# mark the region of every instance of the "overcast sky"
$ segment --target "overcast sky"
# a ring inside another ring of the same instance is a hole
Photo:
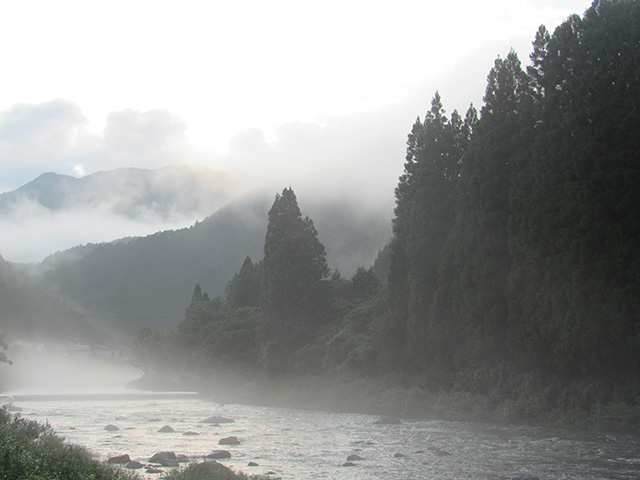
[[[0,0],[0,79],[0,192],[12,190],[48,171],[77,176],[124,166],[150,168],[174,164],[197,164],[219,169],[260,169],[271,175],[298,174],[316,170],[338,172],[348,164],[351,174],[371,178],[371,188],[393,188],[402,169],[406,136],[416,116],[424,114],[436,89],[440,90],[446,110],[466,110],[470,102],[480,107],[487,73],[498,55],[505,56],[512,46],[526,63],[537,27],[544,23],[551,31],[571,13],[582,14],[591,2],[584,0],[504,0],[431,2],[424,0],[269,0],[198,1],[122,0]]]

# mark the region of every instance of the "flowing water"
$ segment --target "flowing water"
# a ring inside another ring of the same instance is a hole
[[[213,450],[226,449],[233,456],[219,462],[246,473],[273,473],[284,479],[511,479],[519,475],[532,474],[540,479],[640,479],[640,435],[589,433],[526,427],[509,427],[481,424],[434,421],[407,420],[395,425],[376,425],[374,416],[237,405],[220,405],[209,399],[189,394],[136,394],[131,392],[106,395],[16,395],[15,405],[21,407],[23,417],[49,422],[58,434],[70,441],[87,447],[101,459],[125,453],[145,464],[155,452],[172,451],[198,461]],[[212,425],[199,422],[212,415],[228,417],[236,422]],[[237,436],[241,443],[235,446],[220,446],[217,441],[226,436]],[[350,466],[344,466],[350,454],[362,456]],[[162,433],[157,431],[164,425],[170,425],[176,432]],[[112,432],[104,429],[110,423],[120,429]],[[147,478],[161,478],[161,474],[142,474]],[[258,466],[247,466],[252,461]]]

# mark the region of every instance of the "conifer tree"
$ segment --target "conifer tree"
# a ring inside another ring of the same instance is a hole
[[[393,227],[394,236],[391,245],[391,261],[389,279],[389,291],[396,310],[396,340],[399,350],[407,340],[408,353],[413,361],[424,362],[424,347],[429,328],[427,315],[431,299],[437,284],[437,271],[442,249],[454,219],[455,185],[458,180],[462,157],[469,139],[475,115],[472,107],[464,121],[455,110],[448,120],[437,91],[423,122],[418,118],[408,138],[405,171],[396,190],[396,206]]]
[[[439,291],[431,312],[434,324],[440,323],[437,334],[432,336],[430,343],[445,356],[452,352],[451,344],[458,343],[456,362],[460,365],[475,364],[481,361],[494,361],[505,354],[507,311],[506,285],[511,263],[508,247],[509,192],[513,161],[519,147],[518,143],[520,107],[522,100],[528,92],[529,82],[516,54],[512,50],[505,59],[498,58],[489,74],[480,120],[475,125],[473,140],[465,154],[457,190],[456,223],[451,235],[440,273]]]
[[[312,220],[308,217],[302,217],[295,194],[291,188],[285,188],[281,194],[277,194],[274,202],[268,214],[268,224],[264,248],[265,301],[268,308],[278,310],[291,310],[313,314],[315,310],[323,308],[326,300],[326,290],[321,283],[330,273],[327,263],[325,249],[320,241]]]

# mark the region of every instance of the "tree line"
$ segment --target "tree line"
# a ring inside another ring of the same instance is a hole
[[[432,389],[465,389],[472,392],[519,388],[513,378],[555,378],[564,382],[591,381],[626,386],[600,393],[632,402],[640,389],[640,135],[640,5],[634,1],[596,0],[583,16],[572,15],[551,34],[541,25],[534,39],[530,65],[524,68],[515,52],[497,58],[489,74],[481,111],[471,106],[463,117],[455,110],[448,116],[437,91],[425,116],[417,119],[408,135],[404,172],[397,185],[392,239],[371,268],[360,268],[350,280],[329,269],[312,220],[302,215],[292,188],[282,190],[269,211],[263,258],[255,264],[248,256],[222,297],[210,299],[197,285],[179,330],[163,337],[148,334],[146,338],[162,344],[163,353],[180,350],[181,360],[204,371],[212,364],[279,375],[350,371],[360,375],[403,374]],[[544,401],[558,401],[559,392]]]

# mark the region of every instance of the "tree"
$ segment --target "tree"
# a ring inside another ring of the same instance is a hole
[[[396,312],[392,317],[399,322],[392,330],[396,332],[392,339],[399,350],[407,342],[408,352],[413,361],[423,364],[427,361],[424,346],[429,333],[428,313],[433,294],[437,286],[437,273],[444,244],[454,223],[455,190],[463,157],[476,117],[475,110],[471,106],[464,121],[455,110],[449,120],[446,116],[440,97],[437,91],[423,122],[418,118],[408,137],[405,170],[395,191],[396,199],[395,217],[393,221],[393,237],[390,248],[389,293]]]
[[[140,369],[144,375],[150,374],[156,365],[157,356],[161,353],[158,348],[159,340],[159,335],[148,326],[137,328],[135,335],[134,342],[131,347],[134,358],[133,365]]]
[[[263,290],[263,274],[262,263],[254,264],[249,256],[247,256],[240,270],[228,284],[225,292],[228,301],[232,309],[247,307],[256,307],[261,305]]]
[[[445,358],[455,352],[453,360],[459,365],[476,365],[481,362],[494,362],[504,356],[508,305],[506,287],[511,264],[508,246],[509,192],[514,159],[520,147],[518,141],[521,103],[529,91],[529,81],[515,52],[511,51],[504,59],[498,57],[488,76],[481,116],[475,125],[473,137],[465,154],[457,186],[456,219],[440,266],[438,292],[431,311],[432,322],[438,325],[437,333],[428,340]],[[454,343],[458,344],[456,350],[449,347]]]
[[[302,218],[295,194],[291,188],[285,188],[281,195],[277,194],[274,202],[268,214],[268,224],[264,248],[265,301],[267,308],[278,311],[285,310],[310,313],[325,307],[326,295],[322,282],[330,273],[326,260],[325,248],[320,241],[312,220],[308,217]]]
[[[638,2],[602,0],[594,2],[582,18],[574,15],[556,29],[552,36],[536,49],[537,81],[543,87],[537,108],[534,140],[529,164],[514,191],[520,204],[527,207],[520,215],[513,217],[510,227],[513,235],[510,247],[515,261],[510,281],[511,303],[514,307],[510,321],[512,345],[528,361],[544,361],[544,366],[570,375],[599,373],[610,376],[640,368],[640,325],[637,320],[640,307],[640,261],[636,252],[640,249],[640,232],[638,210],[640,202],[640,169],[637,161],[640,148],[640,51],[637,47],[640,36],[640,6]]]
[[[362,267],[358,267],[351,280],[351,293],[353,298],[358,299],[368,299],[374,297],[381,289],[381,284],[378,278],[372,269],[365,269]]]

